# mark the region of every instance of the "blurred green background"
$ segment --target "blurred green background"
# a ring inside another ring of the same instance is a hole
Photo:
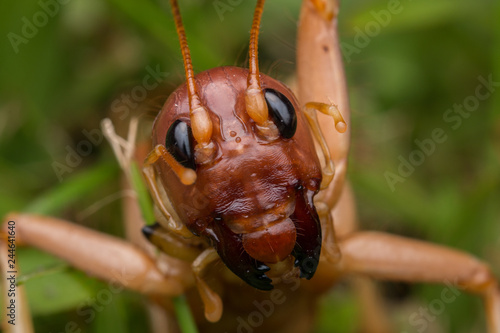
[[[377,21],[380,11],[387,11],[393,1],[354,0],[342,2],[339,28],[345,57],[352,111],[352,148],[349,173],[357,195],[362,228],[386,231],[460,248],[488,261],[500,276],[500,116],[500,87],[461,120],[460,126],[443,118],[448,109],[474,95],[480,76],[500,82],[500,6],[498,1],[406,0],[399,2],[398,11],[381,23]],[[149,67],[167,73],[159,88],[147,92],[146,104],[153,112],[183,79],[182,61],[168,4],[148,0],[88,0],[50,1],[24,0],[0,2],[0,179],[0,217],[10,211],[32,211],[58,216],[116,235],[123,235],[119,199],[119,170],[107,142],[91,144],[88,155],[68,166],[66,162],[67,154],[87,140],[84,131],[93,132],[122,94],[130,95],[133,88],[141,85]],[[81,313],[83,305],[98,307],[97,294],[108,286],[77,271],[66,268],[56,259],[32,249],[18,249],[22,272],[34,276],[26,283],[37,332],[62,332],[68,319],[77,322],[83,332],[143,332],[147,322],[143,298],[131,292],[120,293],[91,320]],[[180,1],[196,72],[222,65],[245,66],[248,38],[254,2],[218,1],[230,7],[226,12],[217,12],[214,1],[188,0]],[[293,80],[296,26],[301,1],[273,0],[266,4],[261,32],[260,59],[262,71],[284,81]],[[411,333],[422,327],[408,322],[411,315],[440,297],[443,286],[411,285],[381,283],[381,288],[398,331]],[[484,332],[483,309],[478,298],[462,294],[426,327],[425,332]],[[354,332],[359,326],[359,307],[351,291],[342,284],[324,300],[316,332]],[[386,179],[387,171],[397,174],[401,158],[406,159],[419,148],[414,141],[430,139],[435,128],[442,128],[447,137],[403,182],[397,182],[392,189]],[[28,22],[39,24],[30,29]]]

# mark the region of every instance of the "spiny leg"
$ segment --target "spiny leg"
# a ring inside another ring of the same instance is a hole
[[[343,256],[339,266],[342,273],[357,273],[380,279],[451,284],[482,296],[485,304],[485,309],[490,333],[500,333],[500,290],[497,282],[487,265],[469,254],[437,245],[378,232],[361,232],[352,235],[339,243]]]
[[[10,214],[6,220],[16,220],[16,239],[19,245],[27,245],[35,247],[62,258],[76,268],[84,271],[98,278],[120,284],[125,287],[146,294],[156,294],[172,296],[181,294],[192,282],[184,276],[190,276],[190,266],[176,261],[170,261],[164,264],[172,266],[163,272],[158,269],[155,262],[138,248],[127,242],[118,238],[91,230],[59,219],[29,214]]]

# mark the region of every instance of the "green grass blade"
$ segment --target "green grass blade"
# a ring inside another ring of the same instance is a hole
[[[131,163],[131,178],[132,186],[136,193],[141,211],[146,224],[149,225],[154,224],[155,220],[154,212],[153,207],[149,193],[143,181],[141,173],[136,163]]]
[[[41,195],[22,211],[29,213],[34,213],[46,215],[52,215],[56,214],[69,204],[76,201],[84,195],[93,191],[111,178],[118,174],[118,168],[116,164],[104,163],[99,164],[80,173]]]
[[[198,333],[198,331],[193,318],[189,307],[186,300],[185,296],[181,295],[182,296],[174,297],[173,301],[176,313],[180,328],[183,333]]]

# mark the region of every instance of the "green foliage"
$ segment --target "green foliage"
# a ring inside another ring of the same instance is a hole
[[[92,288],[85,283],[83,273],[75,271],[67,272],[68,266],[62,261],[35,249],[21,248],[18,254],[20,258],[21,272],[38,272],[27,279],[25,284],[27,292],[30,296],[29,300],[31,309],[34,315],[48,315],[80,306],[84,300],[92,297]],[[58,272],[62,270],[67,270],[63,273]]]

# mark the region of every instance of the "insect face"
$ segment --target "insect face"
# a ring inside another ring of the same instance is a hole
[[[193,147],[199,143],[191,141],[188,94],[185,84],[176,90],[168,100],[156,120],[153,131],[153,145],[165,143],[168,150],[180,164],[192,169],[192,160],[197,177],[193,185],[184,185],[166,163],[159,161],[156,165],[157,172],[178,216],[193,234],[209,239],[227,266],[237,275],[251,285],[260,289],[272,289],[271,281],[265,274],[271,264],[282,262],[292,255],[302,277],[311,278],[316,270],[321,246],[321,232],[318,218],[313,203],[313,196],[318,191],[321,180],[321,170],[310,133],[295,98],[289,89],[274,79],[261,75],[270,117],[279,131],[279,137],[270,139],[262,136],[257,124],[251,119],[245,109],[245,93],[248,70],[232,67],[222,67],[198,74],[196,79],[202,103],[208,109],[213,127],[212,141],[215,146],[213,159],[200,161],[195,158]]]

